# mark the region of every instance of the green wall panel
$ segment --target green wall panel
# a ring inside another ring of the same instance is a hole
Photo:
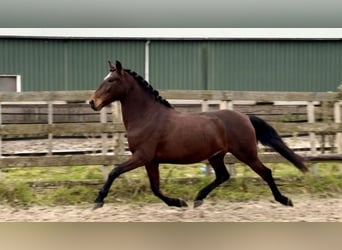
[[[210,56],[208,64],[209,84],[209,89],[253,90],[288,91],[335,91],[337,87],[342,81],[342,44],[340,41],[231,41],[227,42],[212,42],[209,46]]]
[[[336,91],[337,86],[342,83],[342,40],[151,40],[149,47],[149,78],[152,85],[159,89],[200,89],[278,91]],[[95,89],[108,71],[107,60],[120,60],[125,68],[129,68],[144,76],[145,66],[145,48],[146,40],[142,39],[119,40],[101,39],[44,39],[0,38],[0,74],[19,74],[22,78],[22,91],[51,90],[72,90]]]
[[[0,39],[0,74],[19,74],[22,78],[22,91],[52,90],[72,90],[93,89],[97,87],[109,70],[107,60],[121,60],[125,68],[133,68],[144,73],[144,41],[106,40],[70,40],[48,39]]]
[[[282,91],[335,91],[338,85],[342,83],[342,41],[318,41],[284,40],[280,41],[270,40],[239,40],[219,41],[210,40],[206,41],[151,41],[151,68],[150,77],[151,81],[161,88],[172,89],[206,89],[229,90]]]
[[[205,79],[203,76],[203,51],[206,47],[206,43],[195,41],[151,41],[150,46],[150,83],[157,88],[164,89],[206,89],[206,84]]]

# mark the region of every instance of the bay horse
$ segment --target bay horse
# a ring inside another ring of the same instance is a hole
[[[91,97],[89,103],[93,110],[99,111],[104,107],[115,101],[120,101],[122,108],[122,115],[129,147],[132,154],[128,160],[115,166],[109,174],[95,201],[94,209],[101,208],[114,180],[122,174],[142,166],[146,169],[152,192],[169,206],[184,207],[188,204],[182,199],[168,197],[160,191],[159,163],[180,164],[197,163],[207,159],[215,172],[215,179],[199,191],[194,200],[194,207],[200,206],[209,193],[218,186],[229,179],[230,175],[225,166],[224,161],[225,154],[229,152],[256,172],[268,185],[271,190],[275,200],[286,206],[293,206],[292,201],[280,192],[272,176],[272,172],[259,159],[257,153],[257,141],[271,147],[292,163],[296,167],[303,172],[307,172],[307,167],[305,166],[301,157],[293,152],[283,141],[274,128],[260,118],[253,116],[249,116],[233,110],[223,110],[211,112],[187,113],[178,111],[166,100],[160,96],[158,92],[138,74],[128,69],[124,69],[119,61],[114,64],[109,61],[109,73]]]

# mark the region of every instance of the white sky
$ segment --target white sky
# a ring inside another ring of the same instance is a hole
[[[307,38],[328,39],[342,39],[342,28],[0,28],[0,36],[42,37],[96,38],[94,37],[105,38],[176,38],[180,39],[185,38],[205,39],[208,38],[220,39],[229,38],[286,38],[303,39]]]

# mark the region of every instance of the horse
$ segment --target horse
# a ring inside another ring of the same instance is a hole
[[[195,208],[201,205],[209,193],[221,184],[229,179],[230,175],[224,163],[224,156],[229,152],[256,172],[268,185],[276,201],[286,206],[293,206],[293,202],[287,197],[281,194],[272,175],[272,171],[263,164],[258,157],[257,150],[258,141],[264,145],[271,147],[289,161],[302,172],[308,171],[303,159],[287,146],[272,126],[257,116],[244,114],[233,110],[224,110],[196,113],[178,111],[151,86],[142,76],[131,70],[123,68],[121,62],[116,61],[115,65],[109,60],[109,73],[91,96],[89,102],[92,109],[98,111],[115,101],[120,101],[122,109],[122,116],[129,148],[132,154],[128,160],[115,166],[110,172],[106,181],[100,190],[94,204],[94,209],[102,207],[114,180],[124,173],[143,166],[146,170],[152,192],[156,196],[169,206],[182,207],[188,207],[187,203],[183,199],[169,197],[161,192],[160,185],[159,164],[165,163],[174,164],[185,164],[196,163],[207,160],[213,168],[215,175],[215,179],[197,193],[193,204]]]

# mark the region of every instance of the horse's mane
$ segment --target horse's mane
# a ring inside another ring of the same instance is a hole
[[[155,97],[156,100],[165,106],[169,108],[173,108],[173,107],[167,100],[160,96],[158,91],[153,88],[144,78],[137,73],[129,69],[124,69],[124,71],[131,75],[139,84],[140,86],[148,92]]]

